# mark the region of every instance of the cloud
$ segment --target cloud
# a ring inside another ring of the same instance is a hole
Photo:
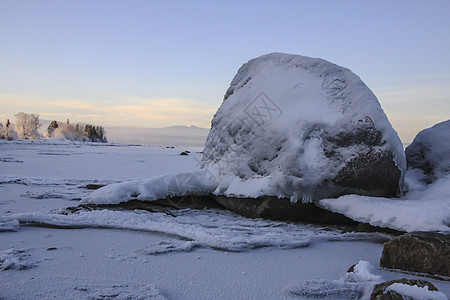
[[[5,116],[11,116],[20,111],[36,113],[49,118],[56,118],[60,117],[64,119],[68,118],[73,122],[94,122],[104,126],[131,126],[154,127],[163,127],[175,125],[183,125],[192,124],[201,127],[209,127],[210,121],[216,109],[210,104],[195,100],[189,99],[166,98],[160,99],[153,99],[130,97],[119,97],[105,101],[92,101],[66,98],[56,99],[33,97],[25,95],[20,95],[0,94],[0,106],[5,114]]]
[[[402,86],[393,87],[389,87],[374,89],[374,92],[379,99],[384,102],[395,103],[400,103],[409,104],[415,102],[428,102],[432,99],[448,99],[450,94],[450,86],[433,86],[427,85],[429,86],[419,86],[414,88]]]
[[[42,112],[39,114],[41,118],[44,117],[52,117],[50,118],[57,117],[66,117],[70,114],[66,113],[46,113]]]

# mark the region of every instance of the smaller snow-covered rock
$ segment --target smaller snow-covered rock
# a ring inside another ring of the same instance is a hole
[[[450,276],[450,261],[449,257],[450,249],[450,235],[430,232],[415,232],[399,236],[384,244],[382,255],[380,262],[380,266],[394,269],[398,269],[415,272],[434,274],[446,276]]]
[[[438,291],[438,289],[431,283],[427,281],[420,280],[408,279],[402,279],[384,282],[375,286],[370,298],[372,300],[401,300],[405,299],[418,300],[426,299],[437,300],[448,300],[444,293]]]
[[[430,128],[425,129],[418,133],[414,140],[405,150],[408,168],[418,168],[423,170],[425,176],[424,178],[427,183],[431,183],[437,179],[450,174],[450,120],[448,120],[437,124]]]
[[[347,272],[346,275],[346,279],[351,282],[377,281],[381,281],[381,276],[375,275],[376,271],[374,267],[367,261],[360,260],[357,264],[356,264],[351,267],[350,268]]]

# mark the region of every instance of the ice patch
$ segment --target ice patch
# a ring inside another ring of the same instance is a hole
[[[154,284],[149,284],[124,281],[117,281],[109,279],[93,278],[59,277],[47,276],[47,274],[42,274],[33,280],[25,279],[22,281],[8,281],[0,283],[0,288],[2,295],[6,299],[53,299],[70,300],[74,299],[107,300],[162,300],[167,299]]]
[[[9,249],[7,250],[0,251],[0,269],[4,271],[7,270],[23,270],[28,269],[35,266],[26,260],[29,255],[26,250],[20,249],[21,250],[15,249]]]
[[[10,157],[9,156],[5,157],[0,157],[0,162],[7,162],[20,163],[24,163],[24,161],[13,158],[15,157]]]
[[[423,287],[415,286],[417,285],[412,286],[407,284],[398,283],[394,283],[386,288],[386,291],[392,291],[400,294],[407,297],[407,299],[417,299],[440,300],[448,300],[447,296],[443,293],[439,291],[430,291],[427,286]]]
[[[280,222],[258,219],[249,219],[227,211],[217,210],[186,210],[170,210],[171,216],[164,213],[152,213],[140,210],[130,211],[97,210],[89,211],[81,211],[75,214],[39,213],[41,212],[12,214],[4,217],[0,217],[0,222],[9,222],[16,220],[23,224],[27,224],[67,228],[110,228],[162,233],[171,235],[186,241],[192,241],[192,244],[179,244],[175,247],[187,247],[194,246],[210,248],[227,251],[243,251],[256,248],[265,247],[295,248],[308,246],[311,242],[346,240],[357,240],[372,239],[380,236],[376,234],[344,232],[334,227]],[[156,252],[165,250],[160,248]]]
[[[187,252],[191,251],[194,247],[200,246],[200,243],[192,241],[170,241],[164,240],[155,244],[147,245],[144,249],[140,249],[135,252],[142,253],[148,255],[156,255],[169,253],[174,252]]]
[[[320,279],[322,280],[309,280],[286,286],[283,290],[288,296],[295,297],[313,299],[352,300],[360,299],[364,294],[365,289],[364,285],[353,283],[344,282],[337,280],[332,281]]]
[[[94,183],[104,185],[118,182],[116,181],[109,180],[99,181],[76,179],[52,178],[48,177],[30,177],[22,176],[7,175],[3,176],[0,176],[0,184],[21,184],[29,186],[81,186]]]
[[[159,291],[154,285],[144,285],[140,286],[128,285],[123,284],[121,285],[114,285],[110,287],[99,287],[94,292],[92,287],[86,287],[76,288],[83,294],[87,294],[87,299],[98,300],[107,300],[111,299],[118,300],[149,300],[147,299],[161,300],[166,299]]]

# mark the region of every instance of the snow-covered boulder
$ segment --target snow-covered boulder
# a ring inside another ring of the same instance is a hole
[[[417,168],[423,170],[425,182],[430,183],[439,178],[443,178],[450,173],[450,120],[448,120],[437,124],[430,128],[420,131],[414,139],[414,141],[405,149],[408,169]]]
[[[399,236],[384,244],[382,255],[380,261],[380,266],[393,269],[398,269],[412,272],[425,273],[450,277],[450,261],[449,257],[450,251],[450,235],[433,232],[413,232]]]
[[[385,282],[375,285],[372,293],[370,297],[371,300],[385,300],[408,299],[413,299],[411,300],[420,299],[444,300],[448,299],[445,294],[441,292],[430,282],[424,280],[401,278],[403,279],[394,280]]]
[[[216,177],[218,184],[215,195],[239,198],[255,198],[269,196],[276,198],[289,198],[293,203],[300,199],[304,202],[351,193],[376,196],[395,196],[402,184],[406,163],[401,141],[389,122],[376,97],[360,78],[347,69],[321,59],[278,53],[272,53],[251,60],[240,68],[225,95],[223,103],[214,116],[203,154],[202,167],[211,171]]]

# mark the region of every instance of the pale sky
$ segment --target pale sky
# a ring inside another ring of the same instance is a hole
[[[322,58],[350,69],[362,79],[376,95],[394,127],[404,142],[410,142],[419,130],[450,118],[450,1],[391,1],[281,1],[140,1],[88,0],[43,1],[0,0],[0,123],[21,111],[40,114],[41,118],[85,122],[106,126],[161,127],[176,125],[193,125],[209,128],[211,118],[221,103],[226,90],[239,67],[250,59],[271,52],[282,52]]]

